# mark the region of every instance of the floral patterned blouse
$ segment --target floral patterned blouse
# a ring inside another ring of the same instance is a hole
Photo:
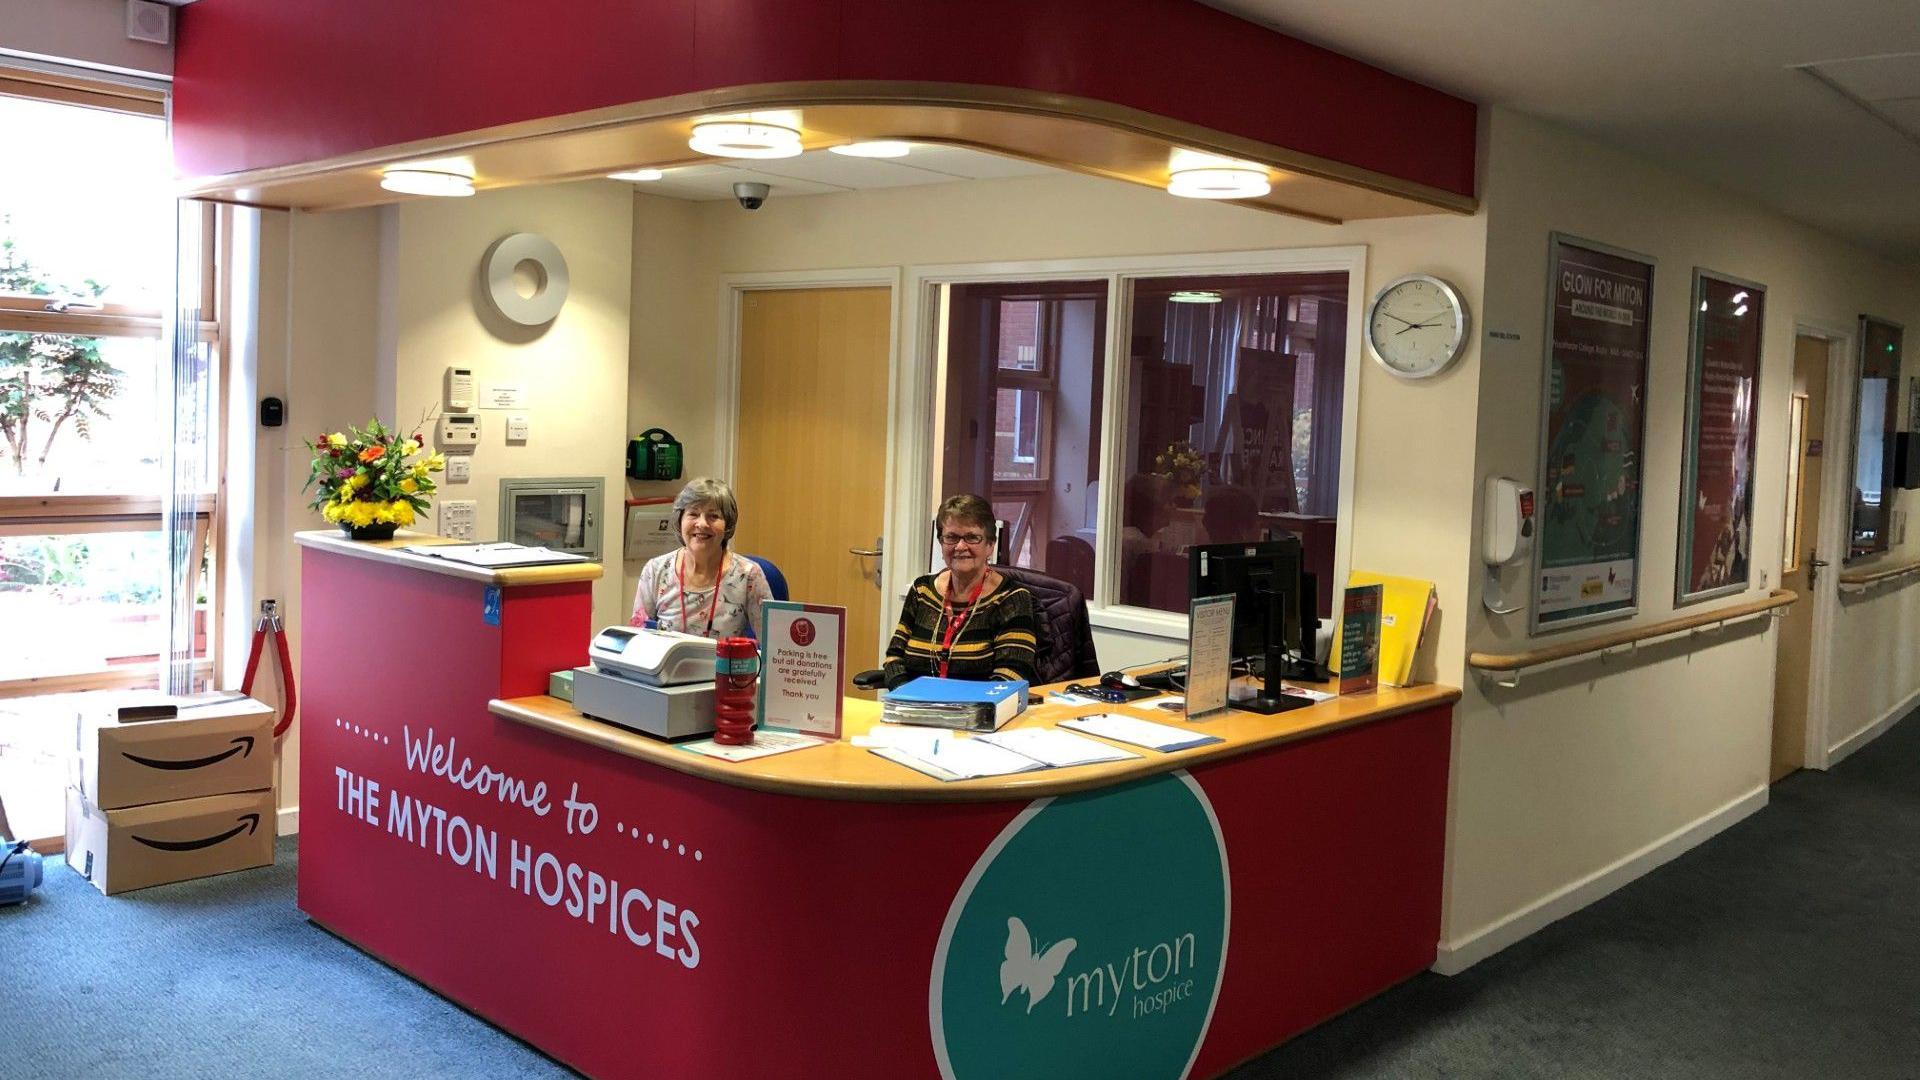
[[[689,588],[683,597],[675,562],[683,553],[678,549],[649,560],[641,570],[630,625],[640,626],[651,622],[656,627],[716,638],[757,634],[763,602],[774,598],[761,566],[749,558],[727,552],[717,588]]]

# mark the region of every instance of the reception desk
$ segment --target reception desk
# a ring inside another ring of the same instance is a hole
[[[486,572],[315,532],[302,535],[303,690],[299,905],[313,920],[585,1074],[612,1077],[1211,1077],[1432,964],[1437,946],[1453,689],[1429,686],[1358,695],[1271,717],[1236,712],[1189,725],[1222,740],[1204,747],[1105,764],[943,784],[843,741],[734,765],[599,723],[544,695],[547,673],[585,662],[593,566]],[[1045,726],[1084,710],[1044,705],[1014,723]],[[878,719],[872,703],[847,701],[849,735]]]

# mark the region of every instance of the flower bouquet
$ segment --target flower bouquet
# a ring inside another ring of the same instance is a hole
[[[444,470],[444,457],[438,452],[427,454],[422,434],[402,438],[375,419],[365,428],[327,434],[306,443],[312,454],[310,475],[303,489],[316,488],[311,506],[356,540],[389,539],[398,527],[412,525],[417,512],[428,510],[428,497],[437,489],[431,474]]]
[[[1190,505],[1200,494],[1199,481],[1203,474],[1206,466],[1205,458],[1188,442],[1183,440],[1170,443],[1166,450],[1155,456],[1155,470],[1169,482],[1177,499],[1184,500],[1184,505]]]

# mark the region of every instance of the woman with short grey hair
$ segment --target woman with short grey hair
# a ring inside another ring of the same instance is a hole
[[[641,572],[630,623],[717,638],[756,633],[763,603],[773,596],[760,564],[729,549],[739,518],[737,500],[728,484],[713,478],[697,478],[685,485],[674,501],[673,525],[680,548],[647,561]]]

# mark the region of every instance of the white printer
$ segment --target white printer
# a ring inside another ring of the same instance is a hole
[[[671,631],[612,625],[595,636],[588,651],[592,664],[574,669],[573,706],[582,714],[641,733],[671,739],[701,734],[714,730],[715,642],[711,639]]]

